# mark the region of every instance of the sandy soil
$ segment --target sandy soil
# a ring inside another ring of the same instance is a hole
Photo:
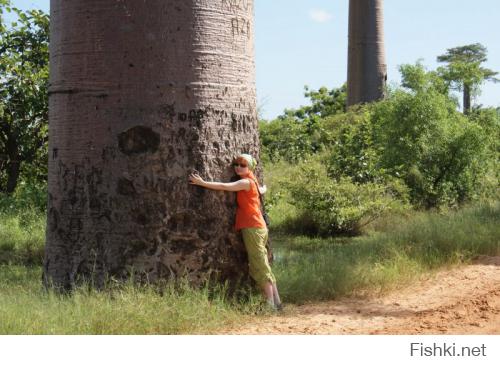
[[[326,302],[305,304],[300,306],[288,305],[282,313],[271,317],[261,318],[236,328],[223,329],[220,334],[500,334],[500,257],[480,257],[470,265],[443,271],[423,279],[401,290],[396,291],[382,297],[365,299],[345,299]]]

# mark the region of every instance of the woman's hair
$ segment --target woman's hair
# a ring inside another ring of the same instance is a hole
[[[254,170],[257,164],[257,161],[249,154],[241,154],[236,157],[235,161],[240,160],[244,160],[247,162],[249,169]]]

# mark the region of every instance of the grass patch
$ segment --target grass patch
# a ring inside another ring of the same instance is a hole
[[[444,215],[437,213],[416,213],[409,217],[404,218],[405,224],[393,225],[389,231],[383,232],[372,231],[369,235],[351,238],[332,238],[326,239],[276,234],[273,241],[277,260],[274,268],[282,296],[285,301],[298,303],[306,301],[332,299],[342,296],[377,294],[405,284],[422,274],[446,266],[469,262],[476,255],[500,255],[500,204],[496,202],[482,204]]]
[[[252,296],[243,302],[228,298],[224,287],[212,288],[194,289],[185,284],[163,286],[161,293],[152,286],[139,287],[130,283],[97,291],[89,287],[80,287],[71,295],[62,295],[43,289],[41,285],[41,267],[28,268],[21,266],[5,265],[0,268],[0,334],[197,334],[208,334],[222,327],[233,325],[246,319],[250,314],[261,313],[259,297]]]
[[[167,284],[161,286],[161,294],[157,287],[149,286],[140,287],[130,282],[120,285],[112,285],[100,291],[84,286],[80,287],[71,295],[62,296],[54,292],[45,290],[42,286],[42,265],[44,250],[46,218],[44,213],[28,210],[0,214],[0,334],[177,334],[210,333],[216,329],[234,324],[244,320],[248,315],[265,314],[261,306],[260,296],[253,294],[243,295],[244,300],[229,297],[226,290],[223,286],[194,289],[185,283]]]
[[[0,221],[0,334],[179,334],[210,333],[246,320],[257,313],[266,314],[260,310],[260,295],[250,295],[241,301],[228,297],[225,287],[194,289],[186,285],[164,285],[161,294],[153,287],[139,287],[130,283],[108,287],[100,291],[87,287],[80,287],[70,296],[63,296],[43,290],[41,282],[41,264],[45,234],[45,214],[20,212],[16,215],[1,213]],[[272,236],[276,260],[274,269],[284,303],[297,303],[357,295],[373,295],[402,286],[424,274],[445,266],[465,263],[477,255],[500,255],[500,202],[479,204],[452,213],[409,212],[402,215],[382,217],[370,225],[363,236],[319,238],[288,234],[279,224],[273,228]]]
[[[0,264],[41,265],[43,260],[45,240],[45,234],[46,218],[45,213],[29,210],[17,213],[0,213]]]

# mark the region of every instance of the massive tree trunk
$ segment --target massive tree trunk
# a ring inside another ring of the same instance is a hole
[[[383,24],[383,0],[349,0],[349,7],[348,52],[348,75],[347,106],[379,100],[384,97],[384,89],[387,78],[387,69],[385,59]]]
[[[69,289],[82,278],[91,278],[97,286],[103,285],[107,277],[126,278],[133,272],[139,277],[152,281],[186,275],[193,282],[198,282],[213,274],[222,279],[234,279],[246,271],[246,254],[239,238],[233,230],[235,203],[234,193],[208,191],[188,184],[188,174],[197,171],[208,180],[229,180],[232,174],[230,164],[235,153],[246,152],[258,155],[258,141],[253,50],[253,0],[121,0],[113,1],[91,0],[51,0],[50,86],[49,97],[49,183],[47,238],[44,272],[45,282]]]

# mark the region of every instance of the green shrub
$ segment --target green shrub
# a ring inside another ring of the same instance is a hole
[[[486,141],[487,137],[483,128],[456,111],[453,101],[447,96],[431,89],[417,92],[396,91],[389,99],[376,104],[373,113],[373,123],[375,127],[376,143],[381,146],[380,167],[395,177],[401,177],[409,187],[411,200],[415,206],[427,208],[443,206],[454,206],[476,198],[481,179],[487,172],[485,161],[490,159]]]
[[[286,161],[293,162],[299,161],[310,155],[322,150],[323,146],[324,132],[318,122],[317,118],[312,118],[305,120],[298,120],[291,116],[284,116],[270,122],[261,122],[259,127],[260,131],[260,138],[262,145],[261,155],[264,161],[275,162],[282,159]]]
[[[392,209],[404,209],[405,187],[397,184],[390,186],[374,183],[359,184],[346,177],[342,177],[337,181],[330,179],[327,174],[325,166],[317,159],[298,165],[295,172],[285,184],[290,191],[291,203],[297,207],[303,224],[309,227],[309,233],[322,235],[337,234],[358,234],[361,227],[382,213]],[[396,191],[402,200],[395,199]]]
[[[0,193],[0,213],[12,214],[17,213],[24,215],[29,214],[38,214],[46,211],[47,197],[47,187],[46,183],[28,183],[21,181],[18,185],[15,192],[11,195],[4,193]]]
[[[349,177],[354,183],[381,182],[386,178],[386,173],[379,165],[380,155],[379,149],[383,147],[376,144],[373,137],[373,128],[370,111],[371,106],[364,106],[349,110],[347,113],[331,117],[324,123],[336,129],[332,137],[333,143],[330,145],[327,166],[329,176],[335,179],[343,177]]]
[[[313,154],[323,151],[329,144],[329,131],[326,131],[323,125],[323,118],[345,112],[346,90],[346,84],[339,88],[328,90],[325,86],[316,91],[310,90],[306,85],[304,96],[310,99],[311,105],[302,107],[298,109],[286,109],[283,114],[274,120],[261,122],[259,126],[260,138],[262,145],[261,157],[267,162],[276,162],[282,160],[290,162],[296,162],[304,159]]]
[[[38,265],[42,263],[44,251],[45,239],[45,231],[46,219],[45,214],[36,212],[32,210],[26,210],[15,214],[0,213],[0,264],[13,264]]]
[[[478,199],[497,199],[499,195],[500,167],[500,119],[497,110],[476,108],[467,117],[457,111],[458,101],[449,92],[449,85],[435,72],[429,72],[420,64],[401,66],[402,86],[388,91],[388,98],[382,101],[352,108],[345,112],[338,107],[342,94],[341,89],[337,89],[338,93],[329,93],[324,89],[308,94],[313,102],[312,106],[290,111],[273,121],[261,124],[262,156],[266,164],[282,160],[294,163],[327,155],[324,161],[329,176],[336,181],[350,181],[355,184],[372,183],[382,185],[392,191],[391,185],[407,186],[411,203],[417,208],[454,207]],[[279,196],[283,198],[287,197],[286,193]]]
[[[474,109],[469,115],[470,121],[480,126],[484,131],[484,135],[485,139],[481,141],[487,149],[487,156],[481,163],[485,170],[485,173],[479,177],[475,190],[477,198],[483,200],[500,200],[500,116],[499,109],[489,108],[487,109]]]

